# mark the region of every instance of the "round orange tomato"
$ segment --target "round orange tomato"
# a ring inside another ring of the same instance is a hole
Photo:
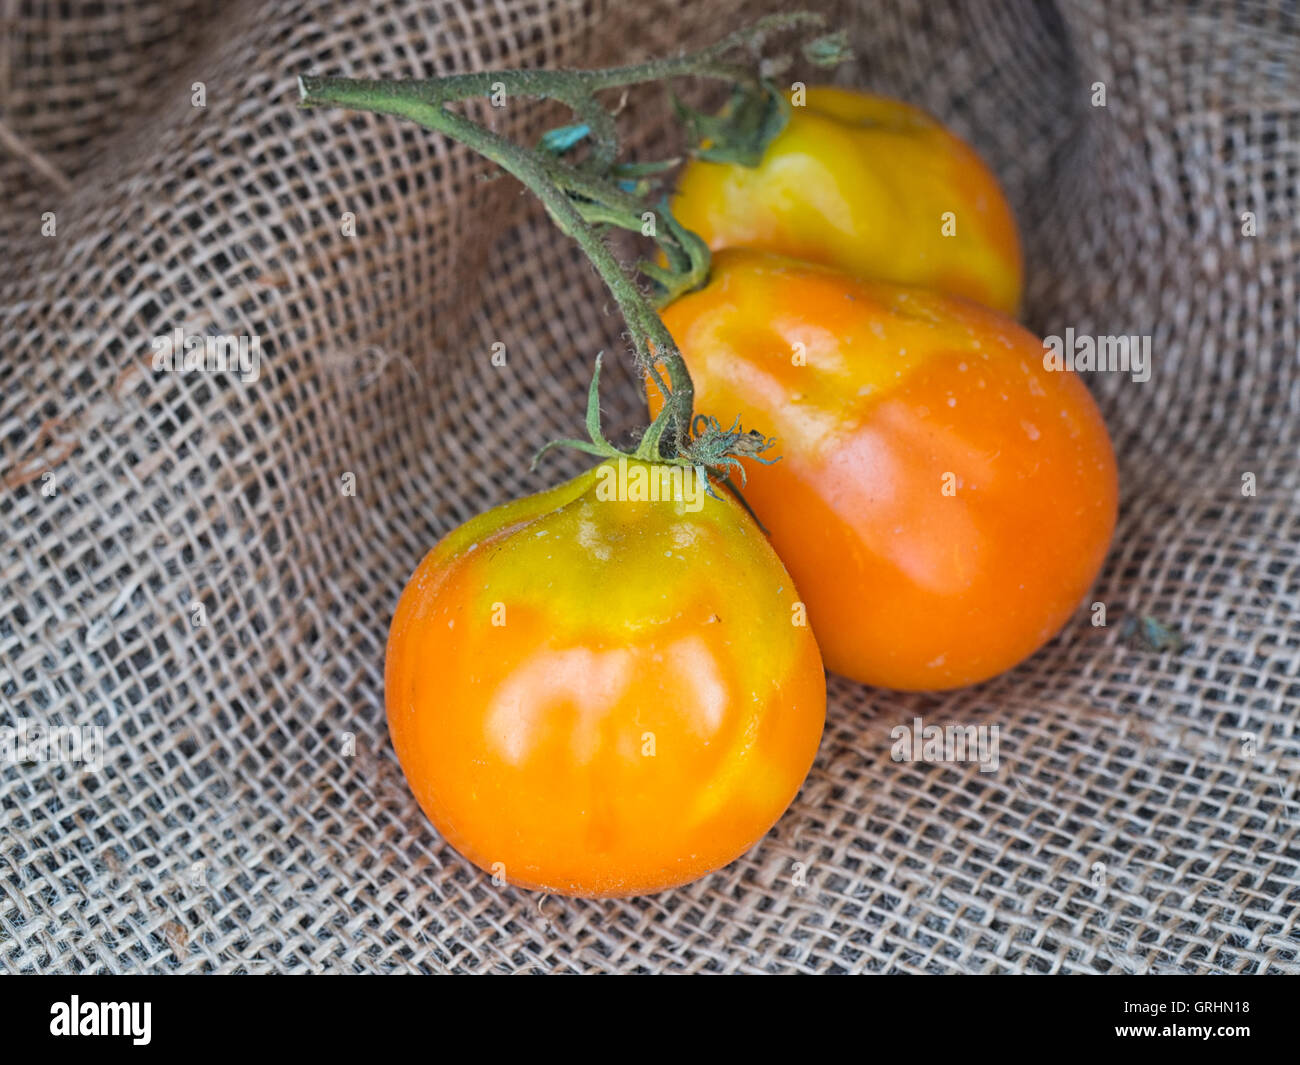
[[[769,145],[758,167],[694,160],[685,167],[671,208],[679,221],[700,235],[712,249],[747,247],[834,266],[864,277],[929,287],[1014,314],[1018,310],[1022,280],[1021,255],[1014,218],[995,178],[971,148],[927,114],[901,101],[840,88],[809,87],[803,106],[792,106],[787,126]]]
[[[708,496],[689,471],[686,482],[650,487],[668,466],[609,460],[566,484],[486,512],[450,533],[423,559],[400,598],[388,642],[385,684],[389,727],[400,763],[421,806],[448,842],[478,866],[518,886],[567,895],[614,896],[654,892],[691,881],[736,859],[772,826],[794,797],[814,759],[825,717],[825,679],[818,648],[797,604],[793,582],[763,534],[733,499]]]
[[[810,264],[735,249],[715,255],[710,283],[667,307],[663,317],[693,376],[697,410],[776,436],[780,461],[766,468],[750,464],[745,495],[797,583],[828,668],[866,683],[902,689],[943,689],[978,682],[1016,665],[1056,634],[1095,577],[1107,551],[1116,518],[1117,472],[1108,433],[1089,393],[1076,375],[1045,369],[1043,344],[1008,318],[973,304],[920,289],[866,281]],[[650,385],[652,411],[662,403]]]

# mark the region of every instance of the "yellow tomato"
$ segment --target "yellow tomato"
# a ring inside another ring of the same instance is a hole
[[[568,895],[609,896],[656,892],[697,878],[737,858],[770,828],[793,799],[811,765],[825,721],[825,684],[820,654],[797,602],[793,582],[760,530],[732,499],[707,496],[693,478],[663,488],[664,466],[609,460],[564,485],[488,511],[450,533],[423,559],[400,598],[389,637],[385,685],[389,726],[399,760],[421,806],[445,838],[473,863],[519,886]]]
[[[864,277],[924,286],[974,300],[1013,315],[1018,310],[1022,280],[1021,256],[1014,218],[996,180],[974,151],[929,115],[900,101],[845,89],[810,86],[804,106],[792,107],[788,126],[772,141],[758,167],[694,160],[685,166],[672,207],[677,218],[713,248],[747,247],[837,267]]]

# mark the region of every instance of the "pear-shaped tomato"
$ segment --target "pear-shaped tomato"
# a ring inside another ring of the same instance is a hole
[[[607,461],[560,487],[490,510],[450,533],[422,560],[402,595],[391,627],[385,681],[388,722],[398,757],[418,801],[443,836],[474,864],[516,885],[565,895],[610,896],[654,892],[693,880],[737,858],[771,827],[793,799],[811,765],[824,724],[825,682],[820,655],[789,576],[759,528],[730,496],[710,497],[692,471],[625,460]]]
[[[1013,321],[985,308],[918,288],[866,282],[835,270],[751,252],[729,251],[716,254],[708,285],[668,306],[663,317],[694,379],[696,410],[773,434],[781,461],[769,467],[751,466],[745,495],[797,583],[828,668],[867,683],[903,689],[944,689],[984,680],[1017,664],[1057,633],[1096,575],[1107,551],[1116,519],[1117,473],[1107,430],[1086,387],[1075,374],[1047,369],[1043,344]],[[659,408],[657,392],[650,386],[651,410]]]
[[[684,168],[671,209],[680,222],[701,236],[711,249],[747,247],[833,266],[864,277],[930,287],[1015,314],[1021,297],[1021,256],[1014,217],[993,175],[970,147],[927,114],[901,101],[841,88],[809,87],[757,167],[694,160]]]

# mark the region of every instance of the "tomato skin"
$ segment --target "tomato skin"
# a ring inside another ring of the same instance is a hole
[[[389,636],[385,678],[388,725],[402,767],[419,802],[441,834],[467,859],[521,887],[568,895],[602,897],[650,893],[691,881],[737,858],[768,830],[794,798],[815,757],[825,716],[825,674],[811,629],[791,623],[796,599],[792,581],[762,533],[733,499],[704,497],[698,513],[682,502],[621,502],[599,497],[609,461],[565,484],[488,511],[448,534],[421,562],[400,598]]]
[[[864,683],[908,690],[940,690],[990,678],[1028,657],[1059,630],[1096,576],[1114,531],[1118,477],[1110,441],[1094,401],[1076,375],[1045,370],[1042,343],[1009,319],[972,303],[920,289],[864,281],[827,268],[735,249],[715,255],[710,283],[667,307],[663,317],[693,376],[696,410],[776,436],[780,461],[768,467],[749,466],[745,494],[804,597],[827,667]],[[652,384],[648,391],[652,412],[662,404]]]
[[[769,146],[758,168],[693,159],[684,169],[671,207],[678,220],[701,236],[711,248],[746,247],[836,267],[868,278],[920,285],[973,300],[1014,315],[1021,298],[1022,260],[1014,217],[994,176],[971,148],[926,113],[897,100],[839,88],[808,87],[805,106],[792,107],[788,124]],[[952,212],[953,235],[944,235],[945,213]]]

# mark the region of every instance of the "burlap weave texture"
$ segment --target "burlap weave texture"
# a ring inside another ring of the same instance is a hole
[[[848,31],[858,58],[835,76],[927,107],[976,145],[1003,181],[1022,226],[1027,255],[1026,323],[1039,333],[1150,334],[1154,372],[1144,385],[1118,374],[1089,379],[1117,444],[1123,492],[1115,546],[1091,599],[1107,604],[1108,626],[1093,628],[1085,604],[1060,637],[1016,671],[977,688],[940,696],[898,695],[831,679],[827,735],[801,796],[774,831],[739,862],[685,889],[636,900],[580,902],[497,888],[443,843],[414,804],[387,739],[382,700],[383,647],[393,604],[411,569],[437,537],[475,512],[578,471],[581,459],[558,457],[533,474],[526,460],[546,439],[577,432],[592,357],[627,347],[598,278],[513,183],[444,139],[394,119],[298,110],[294,75],[418,76],[492,67],[610,65],[703,43],[776,6],[738,3],[187,2],[70,3],[9,8],[0,45],[0,725],[21,720],[103,727],[105,767],[0,762],[0,963],[6,971],[1300,972],[1300,453],[1297,315],[1300,293],[1300,29],[1294,7],[1249,3],[848,3],[824,8]],[[914,719],[999,724],[1001,770],[893,762],[889,730]],[[260,377],[154,372],[149,341],[176,329],[261,337]],[[651,91],[627,115],[633,148],[663,154],[672,132],[663,99]],[[1147,614],[1180,627],[1187,647],[1160,653],[1124,636],[1123,621]],[[519,103],[492,117],[504,133],[533,138],[557,113]],[[631,427],[640,416],[638,392],[626,368],[605,389],[613,422]]]

